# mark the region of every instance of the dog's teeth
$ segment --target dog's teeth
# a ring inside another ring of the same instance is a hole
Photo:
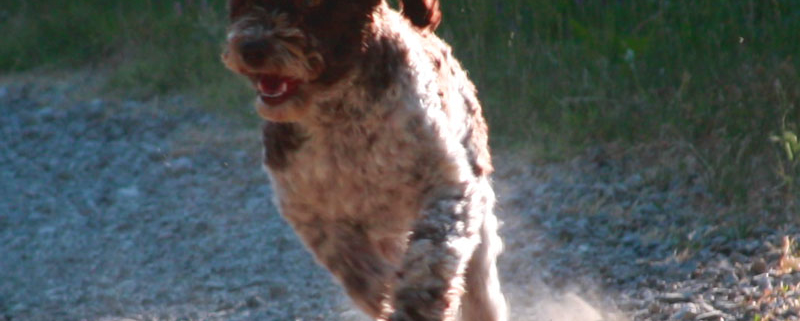
[[[266,97],[270,98],[274,98],[279,97],[286,93],[288,89],[288,86],[286,82],[282,82],[279,87],[275,90],[270,90],[266,88],[265,88],[260,84],[259,83],[259,88],[262,94]]]

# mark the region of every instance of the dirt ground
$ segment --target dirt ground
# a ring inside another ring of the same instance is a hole
[[[317,266],[271,204],[267,176],[261,171],[258,129],[254,124],[203,111],[181,96],[139,101],[92,96],[81,89],[88,75],[46,81],[29,78],[0,79],[0,321],[37,320],[368,320],[354,308],[324,270]],[[756,226],[748,236],[734,238],[702,218],[712,208],[724,214],[726,208],[708,206],[709,195],[696,161],[676,147],[645,146],[619,152],[597,147],[568,162],[541,164],[511,152],[497,151],[495,180],[506,248],[499,265],[514,320],[800,320],[800,261],[793,256],[792,240],[800,239],[800,227],[790,224],[776,228]]]

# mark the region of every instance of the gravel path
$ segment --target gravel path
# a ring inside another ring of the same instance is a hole
[[[270,204],[267,178],[260,168],[259,134],[255,126],[204,112],[179,97],[144,102],[96,98],[79,94],[84,79],[72,77],[61,81],[6,79],[0,85],[0,321],[40,320],[364,320],[323,270],[317,267]],[[800,263],[783,244],[800,238],[800,230],[795,224],[776,228],[757,226],[745,237],[733,237],[704,218],[698,208],[726,212],[725,207],[709,207],[696,161],[675,149],[640,148],[620,153],[597,148],[570,162],[534,166],[523,157],[498,154],[496,182],[507,250],[499,262],[515,320],[800,320]]]

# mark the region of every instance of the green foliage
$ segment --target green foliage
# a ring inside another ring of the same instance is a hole
[[[800,8],[791,1],[566,1],[461,1],[446,1],[442,34],[450,40],[480,89],[495,137],[507,141],[540,146],[564,154],[588,144],[616,141],[635,143],[667,140],[689,142],[706,163],[708,180],[716,192],[725,200],[736,203],[749,201],[777,171],[782,177],[788,166],[771,158],[773,146],[767,142],[772,134],[782,137],[781,119],[796,124],[800,118],[800,108],[796,107],[800,92],[796,55],[800,50],[795,30],[800,30]],[[786,192],[796,198],[800,191],[791,187]]]
[[[724,200],[745,201],[765,170],[778,174],[784,182],[798,181],[797,150],[790,136],[798,132],[800,85],[797,57],[800,47],[796,32],[800,29],[800,7],[792,0],[752,1],[677,1],[655,0],[632,1],[544,0],[443,0],[444,21],[438,32],[450,42],[477,85],[492,127],[494,143],[509,146],[537,146],[548,156],[568,155],[588,144],[617,141],[633,143],[667,140],[690,142],[707,165],[708,177]],[[108,90],[142,97],[179,91],[193,93],[208,105],[242,108],[251,97],[245,86],[222,67],[218,58],[224,36],[224,0],[136,1],[114,0],[59,1],[55,0],[22,1],[0,0],[0,71],[13,72],[39,68],[70,68],[89,64],[109,71]],[[771,156],[777,145],[784,153],[779,160]],[[796,184],[784,183],[791,193],[797,193]]]
[[[107,91],[127,96],[142,98],[174,92],[195,93],[207,105],[241,107],[250,98],[243,94],[247,89],[232,75],[224,69],[219,61],[225,30],[224,0],[206,1],[197,0],[165,1],[148,0],[144,1],[104,0],[71,1],[41,0],[34,2],[0,0],[0,43],[0,71],[17,72],[34,68],[63,69],[90,66],[108,72]]]
[[[752,2],[642,1],[461,1],[446,2],[444,33],[451,40],[473,76],[478,82],[493,118],[507,118],[512,125],[503,120],[503,130],[514,136],[545,126],[544,131],[564,133],[579,141],[656,138],[668,129],[684,133],[691,138],[714,136],[730,137],[757,132],[774,127],[782,111],[776,108],[777,96],[767,87],[778,78],[792,88],[786,92],[790,99],[797,99],[797,64],[790,55],[800,52],[794,29],[800,28],[800,9],[787,1]],[[800,112],[793,110],[790,117],[800,117]]]
[[[780,136],[771,136],[772,140],[781,144],[785,152],[786,157],[789,161],[794,163],[796,161],[795,157],[800,157],[800,143],[798,142],[798,138],[796,134],[790,131],[784,130]]]
[[[800,182],[800,142],[796,133],[797,129],[795,123],[787,124],[785,117],[777,134],[770,136],[770,140],[778,145],[779,153],[783,155],[778,157],[778,174],[789,191],[794,191],[797,187],[798,182]]]

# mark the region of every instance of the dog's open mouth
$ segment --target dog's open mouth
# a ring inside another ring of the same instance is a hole
[[[259,93],[259,97],[265,104],[273,106],[278,105],[290,98],[296,93],[301,80],[283,76],[267,74],[259,74],[261,75],[256,75],[254,80]]]

